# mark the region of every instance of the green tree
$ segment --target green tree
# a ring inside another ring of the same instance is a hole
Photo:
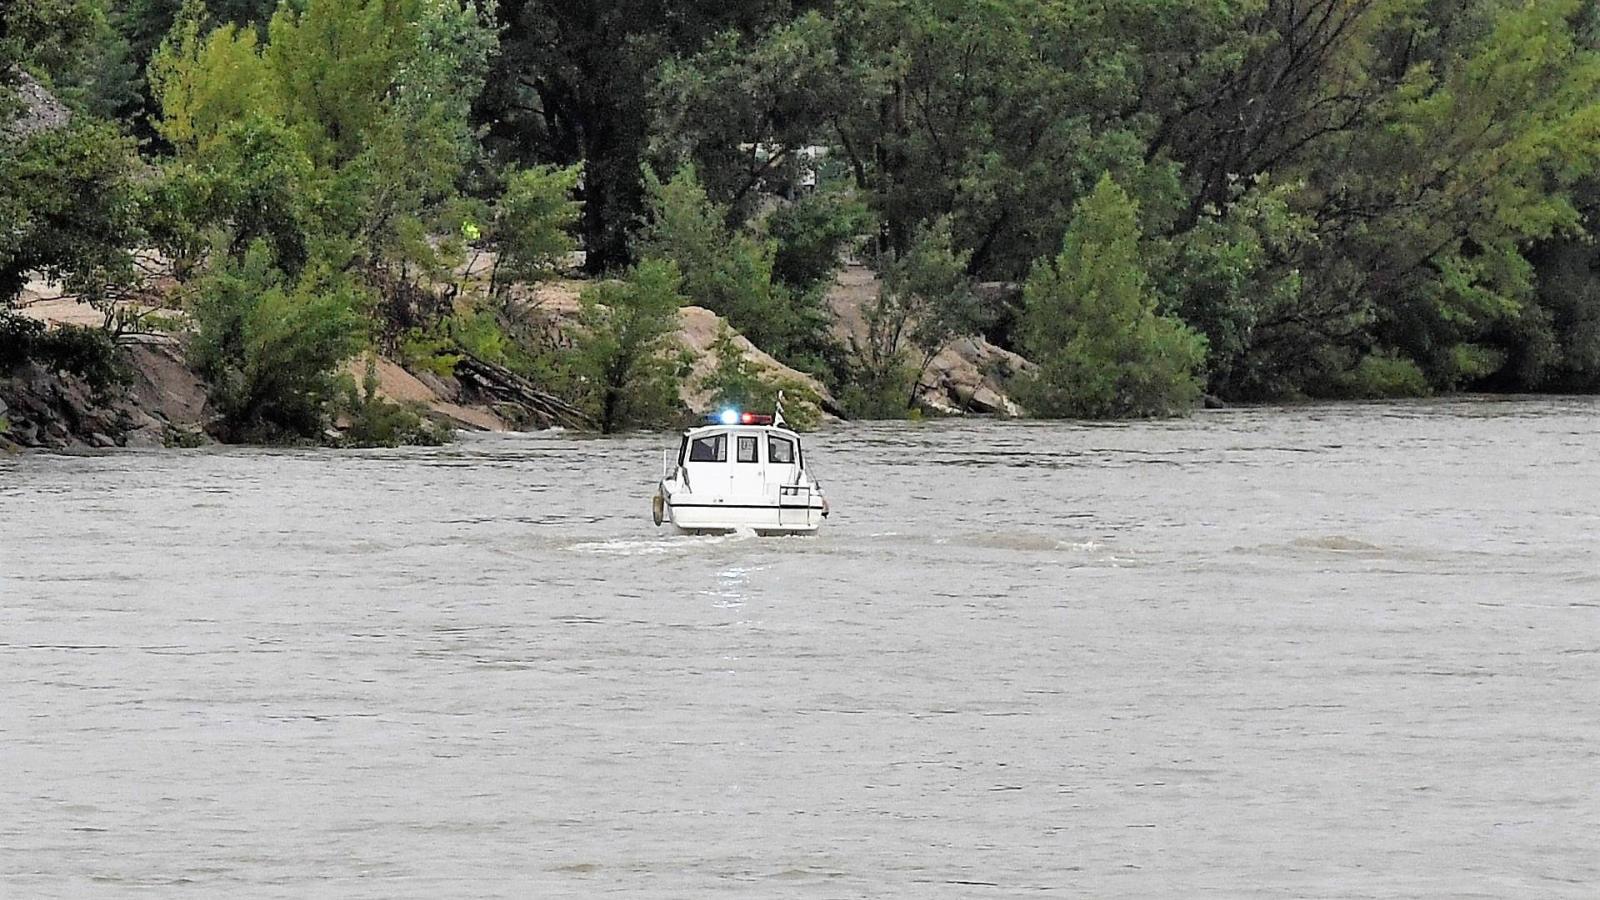
[[[1176,169],[1163,157],[1146,155],[1143,137],[1163,102],[1172,102],[1166,83],[1215,66],[1207,56],[1227,41],[1240,14],[1235,4],[1180,0],[1172,3],[1003,0],[958,5],[932,0],[846,0],[764,31],[722,35],[697,56],[665,67],[656,143],[696,161],[719,202],[731,202],[782,166],[805,144],[832,145],[881,224],[879,249],[904,256],[920,227],[950,215],[956,249],[969,253],[969,270],[978,277],[1008,279],[1025,275],[1030,261],[1057,248],[1075,199],[1086,193],[1098,173],[1112,168],[1145,203],[1147,219],[1170,218],[1179,201]]]
[[[803,157],[804,149],[827,138],[827,118],[860,102],[855,93],[865,78],[839,57],[834,21],[815,10],[756,34],[731,28],[715,34],[694,56],[670,58],[662,63],[652,98],[652,159],[665,171],[691,162],[706,180],[707,191],[716,203],[728,207],[736,221],[745,221],[759,210],[762,192],[799,183],[802,170],[815,164]],[[823,207],[813,204],[801,208],[808,213],[823,212]]]
[[[849,380],[855,389],[851,395],[857,413],[872,417],[901,415],[915,405],[923,377],[932,361],[956,338],[979,332],[984,316],[967,269],[968,255],[954,251],[949,220],[945,219],[919,231],[907,254],[884,265],[882,286],[875,302],[865,310],[865,335],[852,341]]]
[[[452,265],[464,257],[460,180],[476,153],[467,117],[495,37],[473,5],[452,0],[315,0],[281,6],[264,28],[211,27],[203,4],[189,0],[152,64],[152,85],[163,112],[156,126],[178,153],[155,182],[151,229],[186,277],[199,273],[197,357],[203,364],[226,439],[275,439],[318,435],[336,395],[330,386],[331,354],[360,349],[369,330],[387,344],[436,319],[447,302]],[[358,424],[401,421],[370,397],[349,405]],[[252,290],[263,294],[258,304],[243,296]]]
[[[572,366],[579,380],[586,403],[605,434],[629,428],[662,424],[677,411],[677,368],[673,353],[683,297],[679,292],[681,278],[673,263],[648,259],[633,269],[625,280],[600,282],[582,294],[579,321],[580,333]]]
[[[1299,391],[1311,374],[1340,366],[1321,342],[1309,339],[1314,331],[1279,330],[1275,339],[1262,339],[1264,325],[1291,317],[1300,304],[1305,277],[1299,269],[1283,263],[1299,254],[1306,243],[1315,239],[1313,220],[1295,206],[1304,185],[1277,185],[1266,174],[1256,179],[1238,179],[1224,207],[1207,207],[1193,226],[1165,240],[1151,242],[1152,273],[1169,308],[1207,338],[1209,390],[1221,396],[1246,399],[1281,396]],[[1360,327],[1362,321],[1354,320],[1347,327]]]
[[[457,244],[431,242],[429,234],[453,234],[460,222],[444,222],[458,201],[457,181],[474,153],[467,117],[471,98],[479,88],[494,35],[472,6],[449,0],[361,0],[351,3],[311,0],[302,7],[285,5],[271,18],[264,46],[254,30],[226,25],[206,32],[204,6],[191,0],[152,65],[152,82],[164,113],[157,127],[179,148],[179,163],[205,175],[232,156],[249,156],[258,148],[275,160],[299,155],[305,190],[282,197],[277,205],[293,205],[293,219],[310,227],[313,250],[363,266],[376,282],[392,285],[441,274]],[[203,204],[184,213],[223,230],[235,230],[232,208],[205,209]],[[277,135],[268,145],[251,143],[268,132]]]
[[[574,191],[581,176],[581,166],[562,168],[541,166],[525,170],[511,170],[506,177],[506,186],[495,209],[491,239],[498,253],[491,282],[491,294],[502,283],[508,281],[533,281],[548,277],[560,266],[564,258],[575,250],[574,228],[581,213],[582,204],[574,199]]]
[[[720,314],[755,344],[795,368],[815,369],[825,348],[826,316],[818,295],[795,294],[774,280],[776,246],[743,230],[729,228],[724,211],[709,200],[692,166],[683,168],[665,183],[648,172],[649,216],[638,239],[641,258],[672,260],[683,272],[683,291],[690,301]]]
[[[78,65],[80,55],[104,14],[103,9],[92,0],[11,0],[0,12],[0,89],[16,79],[18,67],[46,77],[68,73]]]
[[[80,69],[92,32],[104,22],[103,9],[93,0],[14,0],[0,9],[0,308],[11,304],[35,269],[80,290],[94,290],[107,281],[121,282],[129,277],[130,261],[126,251],[137,239],[141,192],[136,180],[134,148],[114,127],[61,103],[56,78],[70,84]]]
[[[154,94],[161,102],[162,117],[156,127],[161,136],[181,150],[202,153],[214,147],[228,127],[247,114],[272,121],[282,121],[284,113],[280,89],[262,54],[256,30],[227,24],[205,33],[205,8],[201,0],[187,0],[182,16],[150,64],[149,77]]]
[[[629,262],[629,233],[645,206],[641,167],[645,160],[653,92],[659,66],[669,57],[698,50],[710,37],[725,30],[754,31],[790,14],[790,0],[758,0],[736,3],[714,0],[501,0],[496,9],[503,36],[493,73],[477,106],[479,119],[489,129],[488,144],[497,157],[520,164],[585,164],[583,242],[590,271],[601,273]]]
[[[364,346],[360,309],[370,301],[360,287],[345,275],[320,267],[310,267],[293,276],[276,267],[269,245],[254,241],[238,262],[225,261],[202,280],[192,311],[195,328],[190,344],[190,360],[209,384],[209,400],[219,419],[213,429],[227,441],[271,442],[319,439],[329,424],[328,403],[339,394],[338,366]]]
[[[1157,314],[1156,298],[1142,264],[1136,206],[1107,173],[1078,208],[1057,259],[1036,266],[1025,287],[1025,345],[1040,368],[1021,384],[1024,403],[1036,414],[1053,417],[1108,418],[1168,415],[1192,409],[1200,397],[1201,384],[1196,374],[1205,359],[1206,341],[1175,318]]]
[[[1491,375],[1508,356],[1484,342],[1516,333],[1534,289],[1524,250],[1531,242],[1576,229],[1569,188],[1595,167],[1598,77],[1596,49],[1579,39],[1590,5],[1561,0],[1459,4],[1268,0],[1241,22],[1239,54],[1183,83],[1183,96],[1155,131],[1150,152],[1167,153],[1184,163],[1190,210],[1175,225],[1208,229],[1207,217],[1230,218],[1239,178],[1269,174],[1274,185],[1301,187],[1283,196],[1292,215],[1308,223],[1300,238],[1270,249],[1257,271],[1269,284],[1296,281],[1293,299],[1251,311],[1239,347],[1224,336],[1216,351],[1234,359],[1216,385],[1231,396],[1343,391],[1364,358],[1418,363],[1433,387],[1446,389]]]
[[[110,126],[85,119],[76,120],[64,128],[43,130],[16,142],[0,137],[0,307],[13,302],[34,270],[67,282],[70,287],[89,290],[108,281],[119,282],[129,278],[131,263],[127,250],[136,240],[141,192],[136,182],[132,146]]]

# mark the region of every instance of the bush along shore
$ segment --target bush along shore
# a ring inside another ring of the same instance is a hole
[[[1600,378],[1600,11],[1581,0],[1169,3],[1003,0],[971,7],[914,0],[718,4],[665,0],[622,8],[600,0],[147,0],[11,0],[0,13],[0,435],[7,447],[231,442],[354,445],[440,442],[455,428],[562,427],[606,432],[672,425],[716,404],[765,405],[785,390],[802,421],[970,412],[1092,419],[1181,415],[1203,403],[1327,397],[1402,397],[1460,390],[1591,391]]]

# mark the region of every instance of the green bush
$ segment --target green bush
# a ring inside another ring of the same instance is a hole
[[[43,323],[20,315],[12,311],[0,308],[0,373],[33,360],[38,342],[44,331]]]
[[[416,371],[426,371],[440,377],[452,377],[456,366],[463,358],[456,343],[446,334],[439,334],[436,329],[410,328],[402,335],[399,344],[400,362],[407,368]]]
[[[341,446],[356,448],[393,447],[408,445],[439,446],[453,440],[453,431],[426,418],[426,409],[419,404],[399,404],[378,396],[378,379],[375,363],[369,358],[362,383],[359,387],[349,378],[343,380],[337,410],[344,426],[339,442]]]
[[[776,409],[779,393],[783,394],[785,420],[791,428],[800,431],[814,429],[819,419],[820,403],[814,391],[799,381],[772,376],[750,361],[745,355],[732,330],[724,324],[711,348],[717,366],[705,376],[699,387],[711,391],[713,407],[717,409],[731,408],[761,413]]]
[[[907,418],[920,411],[906,404],[915,380],[915,368],[903,362],[884,368],[854,370],[839,393],[839,400],[846,415],[852,419],[892,419]]]
[[[572,378],[585,404],[605,434],[630,428],[665,424],[678,411],[677,368],[673,351],[683,297],[679,292],[680,277],[673,263],[648,259],[633,270],[626,280],[601,282],[584,291],[581,300],[577,346],[570,363]]]
[[[1077,209],[1060,254],[1052,263],[1037,264],[1024,289],[1024,334],[1026,347],[1039,369],[1019,381],[1016,392],[1029,411],[1044,417],[1114,418],[1171,415],[1194,409],[1202,395],[1199,373],[1206,355],[1206,340],[1175,318],[1156,314],[1155,296],[1141,263],[1137,206],[1107,174]]]
[[[127,380],[127,373],[113,340],[102,329],[68,325],[48,329],[41,323],[7,310],[0,310],[0,374],[26,363],[35,362],[51,370],[69,373],[82,378],[97,392],[102,393]]]
[[[818,192],[779,208],[768,217],[765,224],[767,233],[777,243],[773,261],[773,276],[792,290],[803,294],[826,287],[840,267],[842,250],[860,234],[868,221],[867,208],[858,201],[836,194]]]
[[[196,330],[191,342],[191,359],[208,384],[209,398],[219,417],[212,427],[226,441],[279,442],[321,438],[329,422],[328,404],[338,396],[337,366],[362,348],[364,340],[360,310],[368,300],[346,277],[314,264],[292,280],[274,266],[273,256],[265,242],[256,241],[238,264],[224,261],[202,281],[191,310]]]
[[[1423,397],[1431,392],[1426,376],[1414,361],[1392,355],[1375,354],[1363,357],[1357,365],[1343,375],[1335,385],[1341,396],[1364,399]]]

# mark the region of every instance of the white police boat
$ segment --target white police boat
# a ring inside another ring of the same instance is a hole
[[[712,418],[713,423],[685,431],[674,462],[669,452],[663,463],[663,476],[651,503],[656,525],[671,524],[679,534],[718,534],[750,529],[760,535],[814,534],[830,512],[820,484],[807,471],[801,439],[783,420],[781,401],[771,417],[727,408]]]

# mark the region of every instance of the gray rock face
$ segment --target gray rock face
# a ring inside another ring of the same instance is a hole
[[[0,374],[0,409],[10,424],[1,446],[54,449],[106,448],[124,446],[151,447],[166,445],[176,432],[187,446],[206,442],[200,427],[204,414],[204,392],[197,376],[187,368],[175,347],[129,347],[127,359],[132,382],[98,394],[83,379],[30,363]]]
[[[14,88],[21,101],[21,113],[15,120],[0,123],[0,139],[11,140],[21,140],[38,133],[64,127],[70,122],[71,116],[70,110],[50,93],[47,89],[31,76],[24,72],[14,74],[15,81]]]
[[[1026,412],[1007,395],[1007,384],[1012,375],[1032,369],[1032,363],[975,335],[954,341],[934,356],[919,383],[917,405],[943,415],[974,413],[1007,416],[1021,416]],[[868,312],[882,288],[879,279],[867,266],[850,265],[843,270],[825,298],[834,317],[833,336],[843,345],[868,341]],[[979,285],[979,293],[989,305],[1001,305],[1017,292],[1015,286],[995,283]]]

